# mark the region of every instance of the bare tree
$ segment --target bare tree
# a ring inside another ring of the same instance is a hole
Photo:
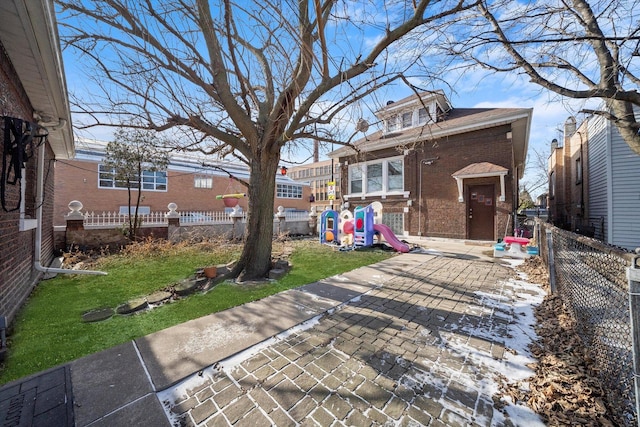
[[[84,116],[94,119],[89,125],[108,125],[133,120],[150,129],[170,132],[182,141],[180,148],[200,150],[205,154],[234,157],[250,166],[246,244],[234,273],[244,279],[264,277],[271,266],[273,208],[276,173],[283,151],[290,150],[294,143],[312,138],[327,143],[345,144],[332,126],[339,116],[380,87],[401,77],[421,53],[419,49],[390,52],[389,48],[407,35],[425,34],[444,20],[477,4],[477,0],[415,0],[411,2],[384,1],[292,0],[233,1],[185,0],[56,0],[60,7],[61,37],[65,43],[83,54],[81,59],[100,88],[100,97],[77,99]]]
[[[529,148],[528,157],[526,166],[527,174],[527,179],[520,182],[520,191],[525,192],[530,195],[538,194],[540,191],[544,192],[548,191],[549,180],[548,169],[548,160],[549,156],[545,155],[535,148]]]
[[[640,154],[640,126],[632,109],[640,106],[638,63],[640,55],[640,26],[638,1],[618,0],[545,0],[530,2],[515,2],[510,0],[484,1],[476,9],[455,23],[447,33],[446,51],[458,61],[472,62],[492,71],[525,73],[532,82],[563,97],[584,100],[594,98],[603,99],[603,109],[582,111],[604,116],[612,121],[633,151]]]
[[[145,185],[143,177],[145,173],[149,173],[166,171],[169,159],[166,151],[159,150],[157,146],[162,145],[158,140],[154,132],[138,129],[127,129],[123,128],[116,131],[114,140],[108,143],[105,152],[105,158],[103,164],[106,169],[112,169],[114,175],[109,175],[114,181],[116,187],[123,187],[127,189],[128,203],[128,228],[125,234],[132,240],[136,240],[140,223],[139,218],[139,209]],[[132,198],[132,191],[135,191],[135,207]]]

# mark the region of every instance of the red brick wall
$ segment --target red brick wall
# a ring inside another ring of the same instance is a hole
[[[56,161],[56,188],[54,218],[54,225],[65,225],[64,216],[69,213],[68,203],[73,200],[79,200],[83,205],[83,211],[99,213],[106,212],[117,212],[120,206],[128,205],[128,198],[126,189],[106,189],[98,188],[98,163],[89,161],[72,160]],[[212,189],[194,188],[194,173],[168,171],[168,191],[164,192],[156,191],[144,191],[141,206],[149,206],[152,212],[168,212],[167,205],[172,202],[177,204],[179,211],[223,211],[225,207],[223,202],[215,197],[229,192],[236,193],[247,192],[240,183],[231,183],[227,177],[214,177]],[[302,199],[292,199],[276,198],[274,204],[274,214],[278,206],[306,210],[310,209],[309,196],[311,192],[310,187],[304,186]],[[246,198],[240,198],[239,203],[246,211],[248,202]],[[134,190],[132,194],[134,207],[137,194]]]
[[[41,276],[34,268],[34,253],[35,229],[19,232],[19,211],[6,212],[0,208],[0,315],[6,315],[11,322]],[[28,120],[32,120],[33,110],[18,77],[1,45],[0,46],[0,115]],[[43,211],[45,219],[43,223],[43,240],[42,260],[45,265],[52,260],[53,232],[50,217],[53,205],[53,185],[54,180],[53,167],[51,167],[46,177]],[[36,201],[36,169],[38,161],[36,152],[26,163],[26,176],[27,189],[25,198],[26,214],[35,219]],[[7,185],[6,190],[7,208],[19,206],[20,185]],[[45,170],[53,164],[51,151],[47,150],[45,161]],[[0,144],[0,155],[4,155],[4,144]],[[3,139],[4,122],[2,119],[2,135],[0,139]]]
[[[452,174],[472,163],[489,162],[509,169],[509,173],[505,178],[505,202],[497,202],[494,223],[495,239],[503,237],[514,205],[514,180],[512,143],[505,135],[511,130],[509,125],[453,136],[435,141],[429,141],[416,147],[405,156],[405,190],[411,191],[408,199],[401,196],[390,196],[386,199],[370,197],[363,201],[359,199],[350,201],[350,208],[356,205],[365,205],[376,200],[382,202],[384,212],[402,212],[406,206],[409,212],[404,215],[405,230],[415,237],[420,231],[423,236],[462,239],[468,238],[467,210],[465,202],[459,202],[457,184]],[[500,177],[464,179],[464,191],[465,201],[469,185],[486,184],[495,184],[496,201],[500,194]],[[396,156],[400,153],[395,148],[374,153],[367,153],[365,160],[389,156]],[[418,189],[420,178],[420,160],[438,158],[430,165],[422,164],[422,207],[420,210],[420,193]],[[348,168],[344,166],[341,174],[343,194],[347,194],[348,178]],[[347,159],[352,165],[355,159]],[[343,165],[345,159],[339,159]]]

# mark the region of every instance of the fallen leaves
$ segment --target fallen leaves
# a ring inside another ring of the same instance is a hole
[[[510,397],[512,401],[524,403],[537,413],[551,426],[619,426],[614,415],[606,407],[603,390],[591,365],[591,358],[575,331],[575,324],[557,295],[548,295],[535,311],[537,322],[536,333],[540,338],[529,347],[537,362],[532,368],[536,374],[524,382],[508,383],[504,377],[502,395]],[[542,284],[548,288],[548,273],[540,256],[527,259],[518,269],[526,273],[530,282]]]

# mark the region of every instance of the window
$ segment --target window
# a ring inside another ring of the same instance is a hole
[[[99,188],[126,188],[126,183],[122,181],[115,181],[115,173],[114,169],[99,165]],[[137,183],[131,186],[134,188],[137,188]]]
[[[158,171],[154,172],[150,171],[143,171],[142,176],[142,187],[144,190],[159,191],[167,191],[167,179],[166,172],[162,171]],[[127,183],[123,180],[115,180],[115,170],[111,168],[108,168],[103,165],[99,165],[99,188],[127,188]],[[139,188],[139,182],[135,181],[131,181],[131,188]]]
[[[401,191],[404,189],[403,170],[403,162],[400,158],[396,160],[391,160],[387,162],[387,171],[388,191]]]
[[[194,178],[194,187],[197,188],[208,189],[212,189],[213,187],[213,178],[212,176],[202,175],[195,175]]]
[[[277,183],[276,196],[280,198],[302,199],[302,186],[298,185],[288,184],[283,184]]]
[[[349,190],[350,194],[373,194],[400,193],[404,191],[404,163],[403,158],[393,158],[353,165],[349,166]]]
[[[161,172],[143,171],[142,175],[143,185],[142,185],[144,190],[150,190],[167,191],[167,181],[166,172]]]
[[[412,126],[412,119],[413,113],[411,112],[407,112],[402,114],[402,128],[407,128]]]
[[[382,191],[383,185],[383,174],[382,163],[376,163],[372,164],[368,164],[366,172],[367,174],[367,192],[378,192]]]
[[[136,211],[136,207],[134,206],[128,206],[124,205],[119,207],[119,214],[124,215],[133,215]],[[150,207],[148,206],[139,206],[138,209],[138,215],[149,215],[150,213]]]
[[[363,175],[362,170],[358,165],[349,168],[349,192],[353,194],[363,193],[362,176]]]
[[[397,115],[393,115],[387,119],[386,125],[387,129],[388,132],[395,131],[398,127],[398,117]]]
[[[418,124],[426,124],[429,118],[429,112],[428,108],[423,107],[418,110]]]
[[[577,158],[575,162],[576,174],[576,184],[580,184],[582,181],[582,171],[581,158]]]

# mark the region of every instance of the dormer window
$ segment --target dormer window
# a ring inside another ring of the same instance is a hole
[[[402,114],[402,128],[407,128],[412,126],[412,112],[406,112]]]
[[[423,107],[418,110],[418,123],[419,125],[426,124],[428,120],[429,116],[429,111],[428,107]]]
[[[415,127],[422,127],[445,120],[445,114],[451,107],[443,93],[438,92],[434,93],[425,93],[425,96],[420,99],[413,97],[409,97],[399,102],[389,102],[386,107],[376,112],[376,116],[384,122],[383,127],[383,133],[392,134],[405,131]]]
[[[386,123],[387,127],[387,131],[390,132],[394,131],[398,129],[398,117],[397,115],[393,115],[388,118]]]

